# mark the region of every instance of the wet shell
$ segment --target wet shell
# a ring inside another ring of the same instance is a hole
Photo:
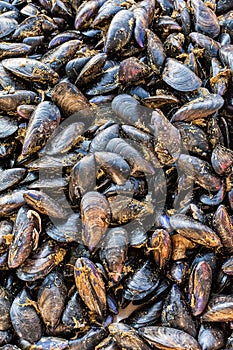
[[[108,197],[108,199],[111,211],[111,222],[119,225],[122,224],[127,223],[133,219],[136,225],[138,218],[139,222],[143,220],[144,217],[147,221],[149,215],[152,214],[154,209],[152,203],[148,202],[144,202],[131,198],[133,197],[121,195],[112,196]],[[135,233],[139,239],[140,224],[135,228],[137,233]],[[143,237],[145,233],[143,229]],[[133,234],[133,229],[132,232]]]
[[[168,262],[170,257],[172,248],[171,243],[170,235],[169,234],[166,230],[162,229],[156,229],[153,233],[151,239],[151,246],[153,250],[153,253],[154,259],[157,265],[158,265],[160,269],[163,269]]]
[[[126,94],[119,94],[113,99],[112,104],[112,110],[114,111],[121,121],[135,125],[143,125],[143,123],[146,123],[150,121],[151,115],[151,110],[147,109],[139,104],[139,103],[135,98],[130,95]]]
[[[135,301],[141,303],[147,298],[155,291],[158,286],[160,282],[159,274],[159,270],[155,268],[154,264],[153,264],[148,260],[141,264],[131,277],[129,277],[125,284],[125,287],[123,293],[124,298],[128,300]]]
[[[203,321],[212,322],[228,322],[233,320],[233,299],[232,295],[214,295],[210,300],[207,306],[207,308],[202,317]]]
[[[218,41],[216,41],[206,35],[200,33],[194,32],[193,32],[189,34],[189,36],[193,42],[197,44],[198,46],[199,47],[204,48],[206,52],[207,51],[209,56],[213,57],[217,57],[218,55],[219,50],[221,47],[221,46]]]
[[[136,328],[136,329],[153,324],[159,320],[161,315],[162,310],[163,302],[164,301],[160,300],[152,304],[153,305],[144,306],[138,310],[135,310],[128,318],[124,319],[124,323],[128,324],[132,327]]]
[[[213,224],[217,233],[220,237],[223,245],[227,253],[233,253],[233,226],[231,220],[231,219],[225,206],[226,205],[220,205],[217,209],[213,216]]]
[[[221,175],[228,172],[231,168],[233,163],[233,151],[227,148],[222,145],[217,145],[213,150],[211,157],[211,162],[212,166],[216,173]]]
[[[29,54],[32,50],[32,46],[24,44],[25,43],[13,43],[4,42],[0,43],[0,59],[23,56]]]
[[[80,37],[80,32],[78,31],[72,30],[68,30],[54,36],[50,41],[48,45],[48,49],[51,49],[62,44],[63,43],[73,39],[79,39]]]
[[[90,86],[90,87],[86,92],[87,95],[98,95],[108,93],[114,91],[119,85],[118,78],[118,74],[119,66],[117,63],[116,65],[108,69],[104,70],[97,82]]]
[[[42,325],[39,316],[37,312],[33,306],[33,302],[30,295],[28,291],[24,288],[16,297],[13,302],[11,307],[10,312],[11,321],[17,336],[28,341],[32,343],[37,341],[41,338],[42,334]]]
[[[74,203],[80,200],[81,196],[83,196],[87,191],[94,190],[96,183],[96,168],[95,159],[93,154],[89,154],[81,159],[80,161],[75,164],[71,171],[70,179],[69,184],[69,195],[72,202]]]
[[[145,343],[143,339],[140,338],[135,330],[131,327],[130,326],[119,323],[112,323],[109,327],[108,329],[111,335],[120,347],[121,349],[134,350],[150,350],[150,347]]]
[[[44,350],[42,349],[51,350],[64,350],[68,349],[69,343],[70,342],[66,339],[60,338],[61,337],[48,336],[44,336],[42,337],[41,337],[39,341],[38,341],[32,345],[34,350]]]
[[[209,349],[216,350],[221,348],[224,347],[225,341],[224,330],[219,326],[214,324],[206,323],[202,323],[199,332],[198,337],[198,341],[202,348],[203,349]]]
[[[58,74],[47,65],[34,59],[26,58],[10,58],[2,61],[3,67],[5,68],[15,75],[23,79],[44,84],[51,84],[53,85],[57,83],[59,78]]]
[[[37,299],[38,306],[42,318],[47,327],[51,327],[53,328],[57,325],[59,321],[64,308],[67,291],[62,275],[56,272],[52,272],[46,276],[39,289]]]
[[[16,90],[15,92],[9,93],[4,92],[0,92],[0,110],[1,110],[8,113],[15,113],[16,115],[17,107],[20,105],[25,104],[29,104],[38,103],[39,101],[37,94],[35,92],[26,90]]]
[[[190,304],[192,311],[192,315],[196,316],[200,315],[204,310],[208,302],[211,290],[212,280],[212,271],[211,267],[207,261],[200,261],[193,269],[190,276],[189,281],[189,294]]]
[[[92,252],[96,249],[103,238],[107,230],[110,218],[110,211],[109,204],[105,196],[97,192],[93,191],[86,193],[83,197],[81,201],[81,213],[83,228],[83,240],[84,244],[88,246],[89,250]]]
[[[64,43],[57,47],[50,50],[42,56],[41,60],[40,61],[45,64],[49,67],[56,72],[60,72],[59,71],[74,55],[78,49],[78,48],[80,44],[80,40],[71,40]]]
[[[85,85],[89,83],[94,80],[101,73],[102,73],[105,62],[106,62],[107,56],[105,53],[99,53],[94,56],[88,60],[88,61],[83,67],[80,72],[75,81],[75,83],[77,86],[81,85]]]
[[[61,116],[58,107],[54,104],[48,101],[44,101],[39,104],[31,116],[24,140],[22,151],[22,155],[24,157],[36,152],[43,147],[43,146],[52,134],[55,129],[58,125],[60,121]]]
[[[47,240],[49,241],[44,241],[36,251],[36,252],[29,257],[17,270],[17,275],[21,280],[26,281],[34,281],[41,278],[45,277],[48,273],[52,271],[54,267],[58,265],[64,258],[67,252],[64,248],[63,248],[56,242],[52,240]]]
[[[70,116],[75,113],[77,113],[81,111],[85,111],[90,112],[90,105],[88,101],[81,91],[78,90],[73,84],[65,82],[61,82],[55,86],[52,91],[51,97],[53,102],[61,109],[62,113],[66,115],[66,116]]]
[[[123,185],[126,182],[130,175],[130,169],[129,165],[121,156],[111,152],[95,152],[94,156],[97,164],[97,168],[99,167],[110,177],[113,182],[119,185]]]
[[[154,169],[151,163],[144,159],[142,155],[132,146],[121,138],[113,138],[113,139],[109,141],[107,145],[105,150],[109,152],[113,152],[118,154],[122,156],[129,164],[131,168],[131,175],[135,175],[139,173],[139,172],[147,174],[154,174]]]
[[[10,313],[10,309],[13,299],[12,295],[11,294],[7,289],[2,286],[0,286],[0,330],[3,331],[4,331],[10,328],[11,326]]]
[[[62,321],[65,325],[76,328],[80,328],[85,327],[88,321],[88,314],[84,304],[82,300],[79,295],[78,291],[75,291],[74,293],[69,300],[65,307],[62,317]]]
[[[98,10],[105,1],[103,0],[91,0],[83,3],[77,8],[76,13],[75,21],[74,25],[76,30],[80,30],[81,29],[88,23],[90,19]]]
[[[182,330],[190,335],[195,338],[197,333],[195,323],[192,318],[188,305],[183,294],[177,284],[174,284],[165,299],[163,305],[162,314],[161,316],[162,326],[171,327]]]
[[[84,123],[79,122],[75,122],[63,127],[59,128],[58,132],[56,132],[54,136],[54,133],[51,138],[46,144],[44,151],[46,154],[53,155],[67,152],[80,141],[83,140],[81,136],[84,131]]]
[[[18,26],[18,22],[14,19],[12,18],[8,18],[0,17],[0,38],[3,38],[7,36],[13,32],[16,28]]]
[[[210,148],[210,147],[206,133],[199,127],[198,126],[183,122],[176,122],[172,124],[179,130],[181,135],[182,141],[187,150],[193,153],[195,153],[199,155],[203,155],[203,156],[207,154]]]
[[[159,349],[166,350],[201,350],[201,347],[196,340],[192,336],[185,332],[174,328],[166,327],[150,326],[148,327],[143,327],[139,330],[139,334],[149,342],[155,346]]]
[[[224,45],[224,47],[223,45],[219,51],[219,55],[221,60],[223,64],[228,66],[230,69],[232,74],[233,70],[233,45]]]
[[[0,172],[0,192],[1,192],[15,185],[21,181],[23,180],[23,179],[26,175],[26,170],[23,168],[14,168],[10,169],[7,169]]]
[[[86,258],[82,257],[77,259],[74,269],[75,282],[80,295],[82,299],[89,309],[94,312],[101,317],[106,307],[106,295],[104,283],[101,276],[98,272],[93,262]]]
[[[170,164],[177,160],[180,155],[181,149],[181,136],[179,130],[172,125],[171,123],[159,109],[155,109],[152,113],[151,123],[153,127],[153,132],[155,140],[155,145],[154,149],[157,157],[161,164],[165,165]]]
[[[116,138],[119,136],[119,126],[118,124],[114,124],[101,131],[96,134],[96,135],[93,139],[90,145],[90,152],[103,151],[105,150],[107,144],[111,139]]]
[[[220,95],[216,94],[209,94],[207,95],[193,100],[185,104],[173,115],[171,120],[172,122],[183,121],[187,122],[202,118],[205,118],[217,111],[223,106],[224,102],[223,98]]]
[[[70,242],[76,242],[80,243],[81,241],[81,229],[82,231],[81,223],[81,219],[79,214],[73,213],[75,214],[70,215],[67,221],[54,225],[51,221],[45,226],[45,230],[46,234],[54,240],[56,241],[65,243]]]
[[[8,220],[1,220],[0,223],[0,254],[6,252],[8,249],[12,241],[12,238],[13,222]]]
[[[132,35],[133,31],[134,21],[134,13],[128,10],[121,10],[114,16],[109,27],[106,37],[105,44],[104,53],[105,51],[108,55],[110,53],[114,53],[118,51],[128,44]]]
[[[149,70],[148,66],[135,57],[131,57],[121,61],[119,68],[118,75],[118,81],[123,85],[139,84],[142,81],[149,76]]]
[[[19,266],[26,260],[33,250],[37,248],[38,241],[41,230],[41,221],[40,217],[37,212],[31,210],[25,206],[19,209],[14,226],[13,231],[14,238],[9,249],[8,258],[8,264],[10,268],[15,268]]]
[[[220,190],[222,183],[221,185],[221,180],[220,178],[216,176],[208,162],[204,161],[197,157],[186,155],[188,154],[181,154],[178,160],[178,166],[180,171],[182,171],[195,182],[199,184],[202,187],[209,191],[216,191]]]
[[[176,90],[184,92],[196,90],[197,89],[201,86],[202,82],[200,78],[195,75],[190,69],[180,62],[175,59],[171,58],[167,58],[165,63],[165,67],[163,71],[162,76],[163,80],[170,86]]]
[[[13,192],[5,194],[1,196],[0,197],[0,217],[8,215],[10,215],[16,211],[18,209],[24,204],[25,204],[25,201],[23,196],[25,192],[25,189],[20,189],[22,190],[17,189],[13,191]]]
[[[18,127],[17,122],[16,120],[7,116],[0,116],[0,138],[4,138],[13,134],[17,131]]]
[[[44,214],[54,218],[64,219],[68,216],[64,208],[57,203],[56,199],[51,197],[47,194],[45,192],[34,190],[29,190],[24,193],[24,198],[27,204],[42,214]]]
[[[176,214],[171,216],[170,221],[172,228],[185,237],[199,244],[209,247],[217,248],[221,247],[221,243],[219,238],[212,229],[205,225],[185,215],[181,214]]]
[[[220,27],[217,16],[216,15],[202,0],[191,0],[191,5],[193,9],[194,13],[194,17],[195,27],[196,31],[205,34],[210,37],[215,38],[213,37],[219,36],[218,35],[220,31]]]
[[[110,274],[115,282],[117,282],[121,276],[127,255],[129,240],[127,231],[123,228],[114,228],[109,230],[103,241],[102,246],[102,250],[100,251],[100,255],[101,259],[107,263]]]

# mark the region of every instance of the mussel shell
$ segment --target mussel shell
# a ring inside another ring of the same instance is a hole
[[[0,330],[3,331],[4,331],[10,328],[11,326],[10,313],[10,309],[13,299],[12,294],[7,289],[2,286],[0,286]]]
[[[80,40],[70,40],[50,50],[43,55],[40,61],[41,62],[49,67],[56,72],[59,72],[62,67],[72,58],[78,49],[78,48],[80,44]]]
[[[106,233],[108,225],[110,218],[110,209],[109,204],[105,196],[95,191],[89,191],[84,194],[81,201],[81,214],[83,229],[83,236],[82,234],[84,244],[88,246],[89,250],[92,252],[98,247]]]
[[[0,110],[1,110],[8,113],[12,113],[16,114],[18,106],[24,104],[29,104],[38,103],[39,99],[36,93],[32,91],[24,90],[17,90],[11,93],[1,92],[0,93]]]
[[[196,340],[192,336],[185,332],[175,328],[167,327],[151,326],[143,327],[139,329],[138,333],[150,343],[154,345],[160,349],[167,349],[186,350],[190,349],[195,350],[201,350],[201,347]]]
[[[0,38],[2,38],[6,37],[10,34],[17,28],[18,24],[18,23],[15,19],[11,18],[8,18],[0,17]]]
[[[14,234],[13,240],[9,249],[8,256],[8,264],[10,268],[15,268],[19,266],[26,260],[33,250],[37,248],[37,242],[39,238],[39,234],[41,230],[41,220],[39,215],[34,211],[30,210],[27,206],[24,206],[19,209],[14,226],[13,231],[13,236]]]
[[[133,349],[138,350],[150,350],[150,347],[144,342],[133,328],[125,324],[119,323],[112,323],[108,328],[111,335],[120,347],[120,348],[124,349],[133,350]]]
[[[70,116],[81,111],[86,111],[90,113],[90,117],[94,114],[91,110],[91,106],[87,99],[77,87],[71,83],[67,82],[59,82],[53,89],[51,94],[51,98],[54,103],[59,107],[64,115],[69,116]],[[85,114],[84,112],[84,116],[85,118]]]
[[[67,289],[62,275],[57,272],[52,272],[46,276],[40,287],[38,291],[37,301],[41,316],[45,324],[53,328],[57,325],[62,314],[65,303],[67,293]]]
[[[10,58],[13,57],[17,57],[27,55],[32,51],[32,46],[28,45],[24,43],[13,43],[4,42],[0,43],[0,58],[1,60],[8,57]]]
[[[98,53],[89,59],[87,63],[84,65],[76,79],[75,84],[77,84],[77,86],[81,85],[85,85],[91,82],[96,79],[96,77],[102,73],[105,62],[106,62],[107,56],[105,53]]]
[[[60,242],[66,243],[71,242],[78,242],[78,243],[82,241],[81,232],[81,219],[79,214],[72,214],[68,219],[68,220],[63,223],[60,223],[55,225],[51,222],[47,223],[45,227],[45,230],[46,234],[54,240]]]
[[[28,341],[32,343],[37,341],[41,338],[42,334],[42,324],[38,314],[35,309],[30,303],[31,297],[28,291],[24,287],[19,294],[15,298],[11,306],[10,313],[11,321],[15,331],[18,336],[19,337]]]
[[[118,51],[123,47],[126,46],[132,36],[134,23],[134,13],[129,10],[121,10],[114,16],[109,27],[106,37],[105,44],[104,52],[108,53],[114,53]]]
[[[4,138],[13,134],[17,131],[18,127],[17,122],[16,120],[7,116],[0,116],[0,138]]]
[[[195,75],[190,69],[180,62],[175,59],[171,58],[167,58],[165,63],[165,67],[163,71],[162,76],[163,80],[170,86],[176,90],[184,92],[191,91],[198,89],[202,84],[202,82],[200,78]]]
[[[18,183],[23,180],[23,179],[26,175],[26,170],[23,168],[13,168],[11,169],[7,169],[0,172],[0,192],[1,192],[11,187],[12,187]]]
[[[223,45],[219,51],[219,55],[221,60],[223,64],[228,66],[230,69],[232,73],[233,71],[233,45],[229,45],[231,44],[227,45]]]
[[[216,94],[208,94],[207,96],[201,97],[200,97],[185,104],[174,114],[172,118],[172,122],[180,121],[184,121],[187,122],[192,121],[196,119],[208,117],[211,114],[217,111],[223,106],[224,102],[223,98],[220,95]]]
[[[89,95],[94,95],[92,96],[103,94],[114,91],[119,85],[118,78],[119,65],[118,64],[113,67],[106,70],[101,74],[100,79],[87,89],[86,94]]]
[[[204,246],[211,247],[221,247],[221,243],[219,238],[213,230],[209,227],[185,215],[181,214],[176,214],[171,216],[170,221],[172,228],[185,237],[199,244],[203,244]]]
[[[147,298],[155,291],[158,286],[160,282],[159,277],[159,272],[151,262],[148,260],[142,264],[134,273],[131,277],[129,277],[125,283],[125,287],[123,293],[123,297],[128,300],[135,301],[141,303]]]
[[[228,322],[233,320],[233,300],[232,295],[218,295],[216,294],[210,298],[210,300],[207,306],[207,308],[202,317],[203,321],[212,322]]]
[[[66,325],[71,327],[78,328],[85,327],[85,326],[88,321],[88,316],[87,311],[83,302],[79,294],[76,290],[68,301],[64,309],[64,311],[62,317],[62,322]]]
[[[81,298],[90,310],[94,312],[101,317],[103,313],[106,308],[106,298],[105,285],[102,278],[97,269],[94,263],[87,258],[82,257],[77,259],[74,270],[75,282]]]
[[[217,37],[220,32],[220,25],[217,17],[215,13],[201,0],[191,0],[191,5],[193,9],[194,13],[194,16],[195,28],[197,32],[200,32],[212,38]]]
[[[65,256],[67,251],[63,248],[56,242],[52,240],[48,240],[43,242],[33,255],[26,260],[17,270],[17,275],[21,280],[26,281],[34,281],[41,278],[45,277],[49,272],[63,260]]]
[[[47,65],[34,59],[26,58],[10,58],[2,61],[3,67],[5,68],[15,75],[19,76],[19,77],[28,81],[38,82],[44,84],[51,84],[53,85],[57,83],[59,78],[58,74]]]

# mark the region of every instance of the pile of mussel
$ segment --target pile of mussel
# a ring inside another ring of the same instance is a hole
[[[156,350],[233,350],[233,123],[233,0],[34,0],[0,0],[0,279],[0,350],[63,350]]]

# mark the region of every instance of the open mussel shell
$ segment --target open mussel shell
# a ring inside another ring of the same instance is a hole
[[[184,92],[191,91],[198,89],[202,84],[202,82],[200,78],[190,69],[182,63],[172,58],[167,58],[165,63],[165,67],[163,71],[162,76],[163,80],[170,86],[176,90]]]

